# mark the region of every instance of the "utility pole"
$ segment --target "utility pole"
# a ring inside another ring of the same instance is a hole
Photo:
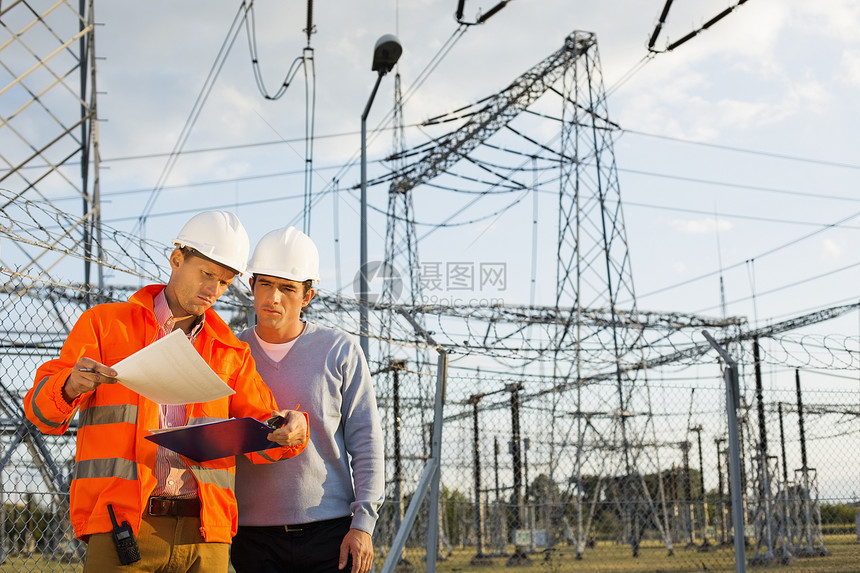
[[[782,512],[783,516],[782,523],[783,532],[782,555],[781,554],[783,564],[787,564],[791,560],[794,549],[793,540],[793,518],[789,496],[788,463],[786,452],[786,447],[783,417],[783,403],[779,401],[778,406],[779,427],[782,462],[782,475],[783,479],[782,494]]]
[[[476,552],[471,561],[472,564],[488,564],[489,556],[484,553],[484,533],[483,506],[481,501],[482,481],[481,476],[479,418],[479,405],[484,394],[475,394],[469,397],[469,401],[472,405],[473,437],[473,467],[474,489],[474,503],[475,507],[474,512],[475,524]]]
[[[403,459],[401,435],[402,437],[401,390],[400,373],[406,370],[407,364],[405,360],[397,359],[390,359],[387,366],[377,371],[371,372],[372,376],[385,373],[390,373],[392,377],[392,403],[393,443],[393,486],[394,520],[393,529],[395,536],[400,529],[404,514],[404,503],[402,490],[403,482]],[[400,568],[404,572],[413,570],[410,562],[401,556],[398,562]]]
[[[395,360],[391,362],[391,368],[393,376],[392,408],[394,427],[394,484],[396,505],[395,520],[395,530],[399,529],[403,516],[403,496],[402,492],[403,474],[402,466],[401,417],[400,383],[399,372],[406,369],[406,364],[405,360]]]
[[[689,459],[689,452],[691,445],[689,441],[681,442],[683,469],[684,476],[682,484],[684,515],[684,522],[687,538],[687,550],[695,546],[694,529],[694,509],[692,501],[690,468]]]
[[[522,495],[523,481],[522,474],[523,470],[521,446],[520,421],[520,398],[519,393],[521,386],[518,382],[507,385],[506,390],[510,392],[511,414],[512,418],[511,429],[511,450],[513,470],[513,490],[511,499],[513,519],[511,526],[515,538],[513,555],[507,560],[507,565],[527,565],[532,562],[526,554],[525,548],[516,538],[522,525]]]
[[[730,483],[732,502],[732,509],[736,573],[746,573],[745,544],[745,523],[742,496],[740,454],[739,426],[737,413],[740,403],[740,396],[737,364],[728,352],[706,331],[701,331],[711,346],[719,353],[725,364],[724,375],[726,407],[730,457],[729,461]]]
[[[759,435],[758,461],[759,465],[758,509],[757,514],[759,532],[756,537],[758,546],[756,554],[751,559],[751,564],[768,565],[774,560],[773,546],[774,542],[772,520],[771,478],[768,467],[767,438],[763,394],[763,385],[761,369],[759,338],[755,337],[753,341],[753,348]],[[757,554],[763,540],[765,544],[765,551],[764,555]]]
[[[703,517],[702,524],[702,543],[701,550],[706,551],[710,549],[710,542],[708,537],[709,521],[707,500],[704,479],[704,472],[703,455],[701,433],[704,429],[700,424],[691,429],[697,434],[697,440],[699,463],[699,484],[701,496]]]
[[[718,478],[718,510],[721,534],[720,545],[726,545],[728,540],[726,514],[724,496],[724,484],[722,464],[722,460],[723,452],[721,448],[721,444],[726,441],[725,438],[716,438],[715,440]]]
[[[806,541],[806,548],[798,548],[798,553],[802,556],[829,555],[830,551],[825,548],[820,526],[820,518],[817,499],[817,484],[812,476],[816,471],[808,465],[801,385],[799,370],[795,369],[796,393],[801,452],[801,477],[803,485],[803,502],[805,523],[804,530]],[[817,550],[814,546],[813,538],[817,539],[819,546]],[[813,500],[813,489],[816,490],[814,503]]]

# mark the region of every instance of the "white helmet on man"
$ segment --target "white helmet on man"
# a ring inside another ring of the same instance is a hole
[[[266,275],[299,282],[310,280],[319,283],[319,256],[317,248],[310,237],[290,225],[289,227],[273,230],[262,237],[256,246],[252,257],[248,264],[248,272],[255,275]]]
[[[231,269],[240,275],[244,272],[250,247],[248,235],[238,217],[231,212],[216,210],[202,212],[191,218],[183,227],[176,238],[172,242],[177,248],[190,247],[206,258]]]

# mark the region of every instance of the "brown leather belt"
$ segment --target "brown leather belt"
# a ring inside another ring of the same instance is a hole
[[[171,498],[150,497],[147,504],[147,511],[150,516],[194,516],[199,517],[200,513],[201,505],[198,498],[183,499]]]

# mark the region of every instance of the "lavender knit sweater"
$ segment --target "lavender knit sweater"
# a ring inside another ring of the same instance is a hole
[[[371,377],[361,350],[352,337],[338,330],[306,323],[304,330],[286,356],[279,362],[274,362],[262,350],[251,327],[238,336],[249,344],[258,371],[273,393],[280,408],[298,408],[309,413],[310,437],[306,450],[294,458],[270,464],[253,464],[238,455],[235,490],[238,501],[239,525],[262,526],[306,523],[353,515],[352,527],[372,534],[384,493],[384,455],[383,436]]]

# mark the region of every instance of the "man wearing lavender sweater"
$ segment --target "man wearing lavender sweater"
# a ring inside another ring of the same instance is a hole
[[[298,571],[302,573],[349,571],[353,573],[367,573],[373,561],[372,535],[384,493],[383,437],[371,378],[363,352],[353,338],[340,331],[300,321],[301,311],[314,297],[313,283],[318,281],[318,252],[311,239],[291,226],[268,233],[258,243],[249,265],[257,324],[238,335],[249,345],[260,375],[271,389],[277,403],[300,408],[310,415],[310,440],[302,455],[290,460],[290,464],[274,463],[257,466],[237,460],[236,485],[239,519],[238,533],[233,540],[231,560],[236,573]]]

